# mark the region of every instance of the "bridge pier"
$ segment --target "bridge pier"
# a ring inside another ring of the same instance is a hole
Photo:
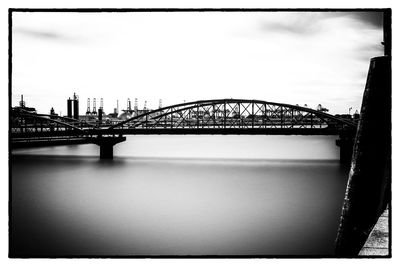
[[[353,151],[355,136],[355,134],[343,133],[341,133],[338,140],[336,140],[336,145],[340,147],[340,163],[344,165],[350,165],[351,163]]]
[[[113,146],[118,143],[122,142],[126,140],[126,137],[119,136],[117,137],[104,137],[100,135],[98,137],[94,139],[93,143],[94,143],[99,146],[100,146],[100,159],[113,159]]]

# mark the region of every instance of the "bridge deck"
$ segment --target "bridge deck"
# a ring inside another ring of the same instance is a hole
[[[89,144],[94,142],[90,139],[86,138],[77,138],[71,137],[73,138],[68,138],[50,139],[46,138],[40,139],[36,138],[28,139],[12,140],[11,144],[11,148],[27,148],[36,147],[57,146],[68,145],[85,144]]]
[[[100,134],[117,135],[129,135],[152,134],[158,135],[165,134],[169,135],[172,134],[191,134],[196,135],[219,134],[232,134],[255,135],[336,135],[340,133],[340,130],[333,128],[254,128],[243,128],[235,127],[237,128],[230,127],[232,128],[133,128],[111,129],[91,129],[85,130],[85,133],[74,130],[64,131],[37,131],[15,132],[11,134],[12,138],[46,137],[67,136],[96,136]]]

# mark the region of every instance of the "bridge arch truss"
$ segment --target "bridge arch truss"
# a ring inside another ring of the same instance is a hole
[[[354,122],[319,111],[300,106],[256,100],[232,99],[217,99],[215,100],[205,100],[190,102],[169,106],[148,112],[138,114],[124,121],[110,126],[107,130],[162,129],[222,129],[247,129],[306,130],[314,129],[329,130],[339,130],[349,128],[354,128],[358,125]]]

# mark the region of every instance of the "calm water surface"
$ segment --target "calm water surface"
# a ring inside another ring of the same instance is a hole
[[[95,145],[84,145],[14,150],[11,159],[12,210],[11,217],[11,254],[15,256],[133,255],[332,255],[347,178],[347,170],[339,165],[339,149],[335,145],[336,136],[130,136],[126,142],[116,145],[114,149],[115,160],[98,160],[99,148]]]

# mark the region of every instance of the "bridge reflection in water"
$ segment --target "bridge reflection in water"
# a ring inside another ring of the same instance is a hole
[[[269,135],[340,135],[337,143],[341,148],[341,161],[346,163],[350,161],[357,123],[353,121],[334,116],[320,111],[294,105],[255,100],[233,99],[215,99],[190,102],[169,106],[148,112],[117,123],[100,123],[93,124],[83,121],[64,117],[42,114],[36,114],[21,112],[11,114],[11,148],[53,145],[61,145],[91,143],[100,145],[100,158],[113,158],[113,146],[117,143],[127,140],[123,135],[148,134],[224,134]]]

